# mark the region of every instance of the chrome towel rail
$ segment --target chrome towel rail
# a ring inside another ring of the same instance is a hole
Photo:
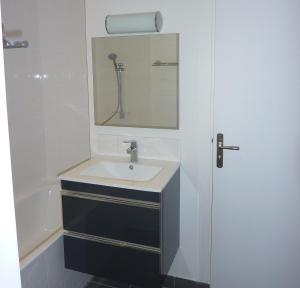
[[[178,66],[179,63],[177,62],[163,62],[159,60],[155,61],[152,65],[153,66]]]
[[[29,45],[28,41],[24,40],[26,41],[21,41],[9,40],[4,37],[3,38],[3,49],[7,49],[22,48],[27,48]]]
[[[62,190],[61,193],[62,196],[91,200],[95,201],[111,203],[130,206],[141,207],[151,209],[155,209],[159,210],[160,208],[160,204],[158,203],[146,201],[129,199],[125,198],[96,194],[94,194],[83,192],[64,190]]]
[[[64,235],[70,237],[81,239],[109,245],[126,248],[134,249],[139,250],[160,254],[161,252],[160,248],[153,247],[145,245],[138,244],[124,241],[114,239],[103,237],[92,235],[87,234],[73,231],[64,230]]]

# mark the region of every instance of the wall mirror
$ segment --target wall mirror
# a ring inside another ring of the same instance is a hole
[[[98,37],[92,39],[93,65],[94,99],[95,125],[142,127],[155,128],[178,129],[178,71],[179,61],[178,56],[179,38],[179,34],[161,34],[159,35],[121,36],[109,37]]]

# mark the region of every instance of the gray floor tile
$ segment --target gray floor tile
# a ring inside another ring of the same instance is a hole
[[[107,286],[99,285],[96,283],[91,282],[87,284],[88,285],[84,287],[86,288],[107,288]]]

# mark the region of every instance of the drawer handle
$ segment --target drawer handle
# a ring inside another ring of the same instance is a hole
[[[160,209],[160,204],[158,203],[146,201],[128,199],[124,199],[124,198],[101,195],[94,194],[82,192],[77,192],[65,190],[62,190],[62,195],[64,196],[78,198],[96,201],[110,203],[118,204],[122,205],[126,205],[145,208],[154,209]]]
[[[96,242],[98,243],[110,245],[124,248],[128,248],[132,249],[145,251],[153,253],[160,254],[160,248],[153,247],[145,245],[137,244],[129,242],[122,241],[109,238],[96,236],[87,234],[64,230],[64,235],[70,237],[84,240]]]

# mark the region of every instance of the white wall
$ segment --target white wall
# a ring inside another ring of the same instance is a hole
[[[213,15],[213,1],[207,0],[191,0],[187,2],[179,0],[152,1],[140,0],[86,0],[87,38],[91,132],[91,146],[92,154],[107,153],[125,155],[125,147],[120,142],[125,138],[135,138],[139,141],[140,156],[167,159],[181,159],[181,222],[180,249],[171,270],[172,275],[209,283],[209,276],[210,220],[210,201],[211,197],[210,188],[210,133],[212,70],[212,37]],[[180,127],[179,131],[164,130],[94,126],[93,93],[91,51],[91,37],[106,36],[104,22],[106,14],[112,14],[151,11],[160,10],[164,17],[164,27],[162,33],[180,33]]]

